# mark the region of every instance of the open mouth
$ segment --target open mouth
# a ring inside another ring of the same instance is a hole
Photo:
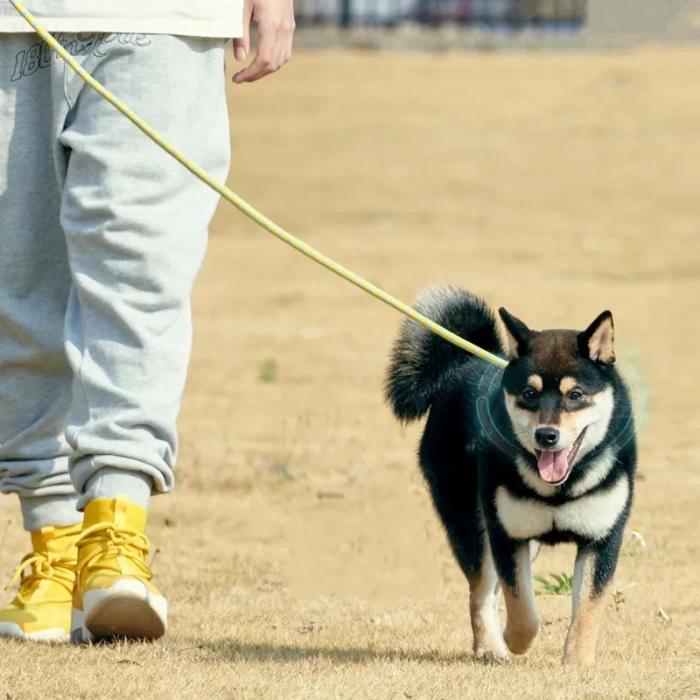
[[[568,477],[573,463],[578,452],[587,429],[585,428],[570,447],[562,450],[535,450],[537,461],[538,470],[541,478],[546,482],[553,485],[558,485],[564,482]]]

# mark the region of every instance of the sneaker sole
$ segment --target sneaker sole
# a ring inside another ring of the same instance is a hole
[[[116,582],[110,589],[88,591],[84,596],[84,612],[73,608],[72,619],[71,641],[78,643],[90,643],[106,640],[126,639],[146,641],[151,641],[161,638],[167,630],[167,601],[163,596],[153,595],[141,581],[127,579]]]
[[[27,641],[46,643],[65,643],[69,641],[70,636],[64,628],[54,628],[31,632],[25,632],[17,625],[13,623],[4,622],[0,624],[0,638],[10,638]]]

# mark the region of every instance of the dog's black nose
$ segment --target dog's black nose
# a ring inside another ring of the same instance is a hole
[[[556,428],[547,427],[535,429],[535,439],[540,446],[544,448],[550,448],[558,442],[560,435],[559,431]]]

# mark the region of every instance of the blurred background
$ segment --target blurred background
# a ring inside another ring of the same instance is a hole
[[[498,29],[512,29],[532,26],[550,30],[577,30],[586,22],[586,0],[299,0],[295,9],[299,23],[302,27],[325,26],[337,26],[342,28],[361,27],[394,27],[410,24],[433,27],[447,24]]]
[[[555,37],[571,46],[584,42],[605,45],[623,40],[637,42],[651,37],[661,41],[696,38],[698,33],[697,19],[700,6],[699,0],[297,0],[295,7],[301,42],[334,44],[350,37],[389,41],[398,34],[422,38],[417,43],[406,40],[406,46],[426,46],[440,38],[442,46],[470,44],[477,36],[485,46],[506,36],[516,41],[539,39],[545,43]]]

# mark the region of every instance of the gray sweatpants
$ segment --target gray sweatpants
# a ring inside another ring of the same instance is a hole
[[[87,500],[124,493],[146,506],[150,495],[171,490],[177,451],[176,424],[191,350],[191,289],[205,252],[208,227],[218,202],[218,196],[162,150],[87,85],[34,35],[0,34],[0,492],[20,495],[25,529],[76,523]],[[225,95],[224,40],[157,35],[58,34],[57,38],[92,75],[178,148],[222,182],[230,166],[229,122]]]

